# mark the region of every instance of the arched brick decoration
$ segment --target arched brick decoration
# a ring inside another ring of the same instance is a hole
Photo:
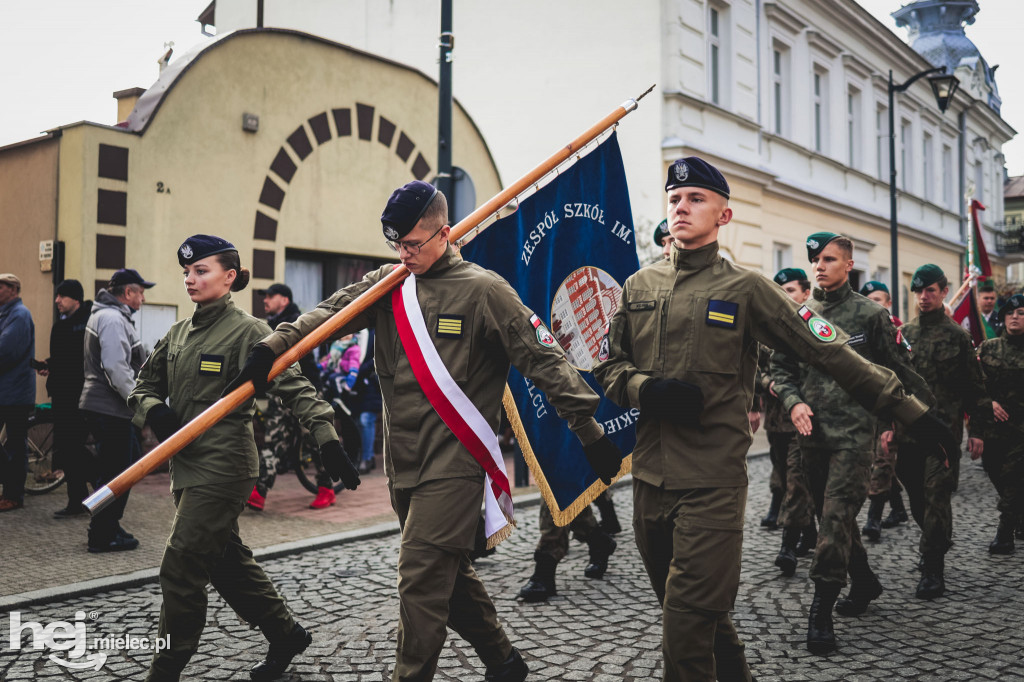
[[[353,138],[369,143],[373,142],[374,121],[377,120],[377,142],[390,150],[397,135],[397,142],[392,151],[406,165],[416,150],[415,142],[391,120],[378,115],[374,106],[361,103],[355,103],[355,135],[353,135],[353,108],[338,108],[312,116],[306,121],[318,147],[333,139],[334,133],[339,138]],[[268,173],[265,178],[259,197],[254,223],[254,239],[275,241],[278,221],[274,216],[278,214],[286,197],[287,189]],[[304,125],[300,124],[287,138],[276,154],[268,169],[287,185],[292,181],[298,169],[295,158],[303,162],[316,150]],[[417,179],[422,180],[430,173],[431,168],[422,153],[417,152],[409,172]],[[265,261],[266,250],[256,249],[263,256]],[[334,123],[334,132],[328,122],[331,118]]]

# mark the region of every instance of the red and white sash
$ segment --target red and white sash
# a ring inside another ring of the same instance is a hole
[[[511,491],[496,435],[480,412],[453,379],[441,359],[427,329],[416,293],[416,276],[411,274],[403,284],[392,292],[392,301],[397,329],[414,375],[432,406],[444,422],[485,471],[485,530],[488,548],[494,546],[510,535],[515,523]]]

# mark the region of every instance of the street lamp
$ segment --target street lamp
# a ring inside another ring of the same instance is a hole
[[[895,144],[894,96],[896,92],[902,92],[919,79],[927,76],[940,111],[944,113],[959,85],[959,80],[951,74],[947,74],[945,65],[918,73],[900,85],[894,85],[892,69],[889,72],[888,93],[889,143],[890,169],[890,229],[892,285],[891,289],[892,309],[898,317],[902,312],[899,306],[899,293],[901,281],[898,265],[898,243]]]

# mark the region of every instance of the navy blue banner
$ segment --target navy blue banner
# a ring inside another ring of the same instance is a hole
[[[515,213],[498,221],[461,249],[464,258],[499,273],[512,285],[564,349],[571,364],[577,368],[602,399],[595,417],[626,457],[633,453],[637,410],[625,410],[606,399],[591,372],[593,364],[607,356],[605,333],[621,297],[621,285],[639,267],[626,181],[617,138],[614,132],[607,140],[521,204]],[[520,443],[558,525],[565,525],[603,489],[586,460],[579,442],[540,391],[513,367],[508,382],[530,443]],[[538,327],[538,334],[547,334],[545,327]]]

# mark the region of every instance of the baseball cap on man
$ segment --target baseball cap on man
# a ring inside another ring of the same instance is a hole
[[[725,178],[719,170],[709,163],[698,157],[694,156],[676,160],[669,166],[665,188],[666,192],[679,187],[697,187],[713,191],[729,199],[730,193],[730,188]]]
[[[400,239],[410,232],[420,220],[439,191],[428,183],[419,180],[415,180],[395,190],[389,198],[381,217],[382,229],[386,238],[391,241]]]
[[[284,296],[290,300],[294,300],[292,289],[287,285],[282,283],[274,283],[265,289],[257,290],[257,293],[265,297],[269,296],[278,295]]]
[[[9,273],[0,274],[0,284],[5,284],[11,286],[19,291],[21,290],[21,283],[19,278],[13,274]]]
[[[147,289],[155,286],[155,283],[144,280],[138,272],[134,269],[118,269],[111,277],[109,284],[111,287],[134,284],[139,285]]]

